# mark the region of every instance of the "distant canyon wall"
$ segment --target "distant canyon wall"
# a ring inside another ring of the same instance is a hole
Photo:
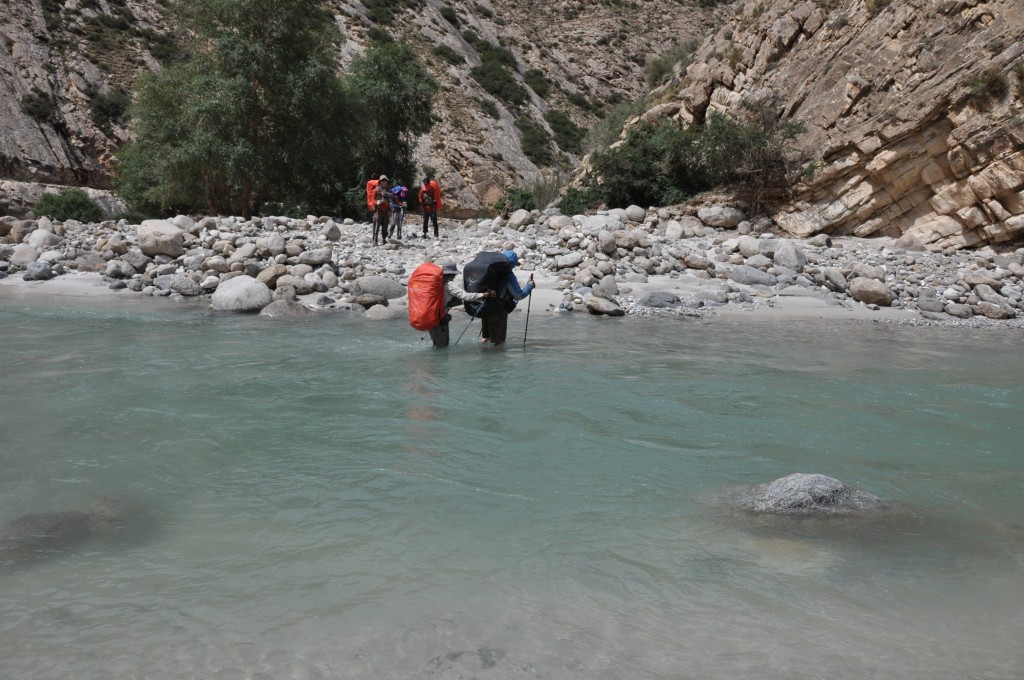
[[[1024,4],[1016,0],[804,0],[744,2],[741,10],[705,42],[686,71],[655,93],[663,103],[655,110],[685,122],[702,122],[711,111],[738,112],[746,101],[776,96],[786,116],[807,126],[796,143],[813,165],[813,174],[796,187],[795,197],[772,217],[779,227],[796,236],[825,233],[900,237],[902,243],[940,250],[1020,241],[1024,234]]]
[[[337,57],[342,70],[383,32],[410,45],[442,87],[435,103],[433,130],[416,141],[416,159],[420,167],[433,166],[444,188],[449,215],[474,214],[490,207],[511,187],[529,187],[544,175],[570,172],[578,161],[579,149],[560,147],[548,114],[557,110],[584,131],[615,105],[645,93],[644,64],[681,42],[705,36],[719,21],[720,9],[675,2],[667,13],[661,0],[635,0],[629,3],[564,0],[542,4],[527,0],[484,0],[472,3],[426,0],[421,3],[327,0],[343,38]],[[162,0],[71,0],[67,1],[0,0],[0,180],[108,189],[119,149],[131,132],[122,118],[97,122],[96,109],[110,94],[131,93],[140,74],[160,68],[158,60],[174,52],[178,29]],[[472,70],[482,64],[481,45],[506,48],[515,61],[508,74],[528,93],[526,102],[514,105],[488,93]],[[544,134],[551,161],[539,164],[524,148],[523,122],[530,122]],[[34,192],[0,196],[10,206],[22,205]],[[385,21],[376,13],[387,6]]]

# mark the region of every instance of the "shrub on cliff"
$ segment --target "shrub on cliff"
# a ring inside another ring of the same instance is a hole
[[[44,193],[36,204],[32,213],[37,217],[47,216],[56,220],[64,221],[73,219],[83,223],[95,223],[103,220],[103,214],[101,208],[80,188],[66,189],[59,193]]]
[[[551,137],[545,128],[529,115],[525,115],[516,120],[515,124],[521,134],[521,147],[525,155],[537,166],[545,166],[550,164],[553,159],[551,148]]]
[[[979,104],[983,104],[993,99],[1001,100],[1006,97],[1010,90],[1009,80],[1005,74],[997,68],[993,67],[985,70],[976,75],[969,80],[969,95],[971,100]]]
[[[43,123],[47,123],[52,121],[56,115],[57,109],[53,97],[47,92],[45,92],[34,86],[30,92],[23,96],[21,100],[21,105],[22,111],[38,122]]]

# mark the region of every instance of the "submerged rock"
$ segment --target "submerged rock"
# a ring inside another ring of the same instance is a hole
[[[874,495],[854,489],[834,478],[819,474],[795,473],[768,483],[749,486],[737,500],[737,506],[755,513],[816,515],[821,514],[842,514],[881,508],[881,500]]]
[[[121,526],[124,519],[124,506],[110,497],[97,498],[86,510],[25,514],[0,527],[0,566],[11,566],[41,558],[79,547],[98,537],[109,535]]]

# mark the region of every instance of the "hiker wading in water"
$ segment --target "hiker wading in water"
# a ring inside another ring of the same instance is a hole
[[[435,348],[443,348],[448,346],[450,341],[449,323],[452,318],[448,311],[462,302],[480,300],[495,296],[495,291],[489,291],[476,293],[466,292],[456,278],[460,273],[454,262],[445,262],[442,267],[444,286],[443,290],[445,314],[438,326],[428,332]]]
[[[504,343],[507,335],[508,315],[510,310],[515,308],[516,302],[529,296],[535,287],[532,273],[526,286],[521,287],[517,278],[512,270],[518,263],[518,256],[514,251],[506,250],[503,254],[510,266],[507,278],[497,292],[497,296],[502,304],[496,305],[497,313],[491,316],[481,318],[482,329],[481,338],[482,343],[492,342],[496,347]]]

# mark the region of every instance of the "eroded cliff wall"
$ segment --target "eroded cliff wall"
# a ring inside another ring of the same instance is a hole
[[[785,116],[802,122],[807,130],[796,142],[809,163],[809,177],[796,187],[795,197],[772,217],[779,227],[796,236],[822,233],[899,236],[904,243],[939,250],[1018,241],[1024,234],[1024,4],[1017,0],[769,0],[737,4],[737,13],[704,44],[689,68],[657,93],[663,103],[659,110],[687,122],[702,122],[710,111],[737,112],[746,102],[773,96],[780,99]]]

